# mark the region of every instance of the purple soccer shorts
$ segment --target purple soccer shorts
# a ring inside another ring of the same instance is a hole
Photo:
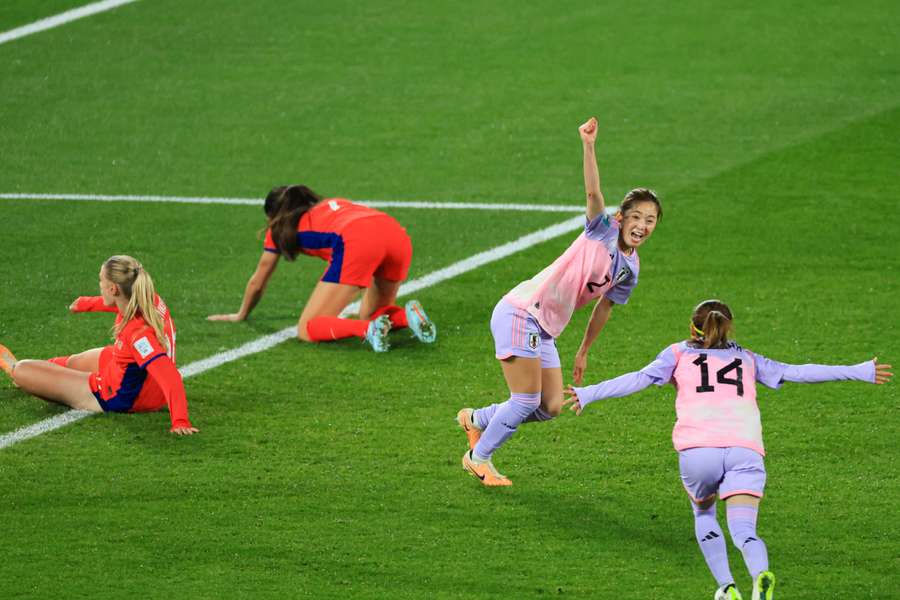
[[[491,329],[495,344],[495,356],[501,360],[514,356],[529,358],[541,358],[541,368],[560,368],[561,364],[554,338],[541,328],[535,317],[526,311],[515,307],[502,299],[495,307],[491,320]]]
[[[766,475],[763,456],[751,449],[742,447],[704,448],[700,447],[679,451],[679,463],[682,482],[689,496],[696,502],[703,501],[717,493],[721,499],[740,494],[744,494],[761,498],[765,487]]]

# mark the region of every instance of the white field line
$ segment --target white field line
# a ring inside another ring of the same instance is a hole
[[[87,201],[126,202],[151,202],[197,204],[239,205],[262,206],[262,200],[258,198],[183,197],[175,196],[143,195],[117,195],[30,193],[0,193],[0,199],[17,200],[21,199]],[[375,208],[397,207],[402,208],[490,210],[578,213],[583,212],[583,208],[577,204],[571,205],[525,204],[442,202],[406,201],[372,201],[362,200],[357,202]]]
[[[579,216],[521,237],[513,241],[477,254],[402,285],[399,291],[401,297],[432,286],[561,235],[578,229],[584,226],[584,216]],[[275,333],[256,339],[241,346],[186,365],[180,369],[183,378],[186,379],[249,355],[264,351],[296,336],[296,326],[291,326]],[[71,410],[64,413],[0,436],[0,449],[4,448],[59,428],[96,413]],[[358,302],[347,307],[347,312],[358,309]],[[618,207],[608,207],[607,212],[614,213]]]
[[[119,6],[137,1],[138,0],[103,0],[58,14],[5,32],[0,33],[0,44],[15,40],[26,36],[63,25],[82,18],[113,9]]]

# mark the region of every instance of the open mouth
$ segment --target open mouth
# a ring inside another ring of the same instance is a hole
[[[629,236],[632,242],[636,244],[640,244],[645,237],[645,235],[643,232],[640,232],[633,230]]]

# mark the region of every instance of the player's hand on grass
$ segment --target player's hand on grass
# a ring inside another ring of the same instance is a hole
[[[587,367],[587,354],[585,353],[578,352],[575,357],[573,369],[573,379],[576,384],[580,385],[583,380],[584,373]]]
[[[192,427],[171,427],[170,432],[180,436],[191,435],[195,433],[199,433],[199,429]]]
[[[237,322],[245,320],[239,313],[233,313],[231,314],[221,314],[211,315],[207,317],[207,320],[212,321],[216,321]]]
[[[563,400],[562,407],[570,406],[570,410],[575,412],[578,417],[583,413],[583,408],[572,385],[570,385],[565,388],[564,393],[569,397]]]
[[[590,119],[579,127],[579,133],[583,142],[589,144],[594,144],[596,139],[598,121],[595,117],[591,117]]]
[[[875,364],[875,384],[881,384],[885,383],[891,379],[893,375],[890,369],[892,368],[890,364],[879,363],[876,356],[873,360]]]

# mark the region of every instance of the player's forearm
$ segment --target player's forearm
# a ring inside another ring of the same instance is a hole
[[[850,380],[864,381],[874,383],[875,379],[875,361],[867,361],[856,365],[821,365],[817,364],[795,365],[786,365],[782,379],[789,382],[806,383],[818,383],[831,381]]]
[[[167,356],[161,356],[148,364],[147,369],[163,393],[169,409],[172,428],[188,428],[192,427],[189,420],[186,396],[182,377],[175,366]]]
[[[612,305],[601,299],[595,305],[584,334],[583,339],[578,351],[579,354],[586,354],[604,328],[608,320],[611,313]]]
[[[117,312],[118,310],[115,305],[109,306],[104,305],[102,296],[80,296],[72,303],[72,312]]]
[[[627,396],[642,390],[654,383],[654,379],[639,370],[594,385],[583,387],[574,387],[579,403],[582,408],[595,401],[607,398]]]
[[[265,285],[260,283],[255,276],[248,281],[242,301],[241,307],[238,314],[241,319],[246,319],[262,298],[265,290]]]
[[[605,210],[605,203],[601,192],[599,171],[596,159],[594,145],[591,143],[583,143],[584,154],[583,158],[584,180],[587,207],[586,208],[588,219],[593,219]]]

